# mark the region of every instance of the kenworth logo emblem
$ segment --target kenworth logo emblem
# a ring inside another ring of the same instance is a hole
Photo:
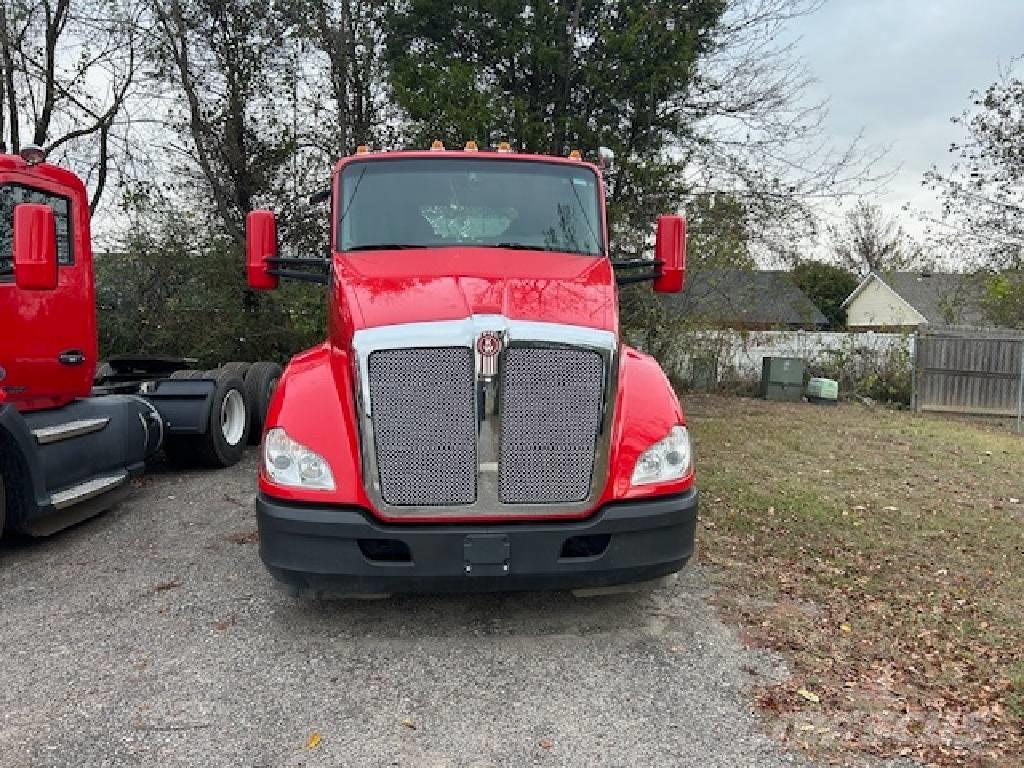
[[[496,375],[497,369],[497,359],[502,347],[502,340],[499,334],[489,331],[481,333],[478,337],[476,347],[480,357],[480,374],[484,376],[492,376]]]

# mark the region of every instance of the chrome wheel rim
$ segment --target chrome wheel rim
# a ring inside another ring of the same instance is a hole
[[[226,442],[232,446],[237,445],[241,440],[244,434],[246,421],[246,412],[244,399],[239,390],[233,389],[226,394],[221,407],[221,431]]]

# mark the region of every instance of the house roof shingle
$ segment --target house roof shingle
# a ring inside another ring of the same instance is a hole
[[[930,324],[947,325],[982,326],[990,324],[983,305],[986,275],[982,273],[973,274],[926,272],[873,272],[866,277],[843,303],[846,308],[873,281],[880,281],[886,285]]]
[[[922,272],[892,272],[877,275],[884,281],[903,299],[926,318],[930,324],[975,326],[987,324],[982,305],[984,291],[983,278],[977,275],[969,274]]]
[[[717,325],[756,328],[787,327],[792,328],[822,328],[828,325],[828,320],[792,280],[791,273],[784,271],[763,271],[732,269],[701,269],[688,271],[686,285],[682,293],[668,297],[671,307],[696,321]]]

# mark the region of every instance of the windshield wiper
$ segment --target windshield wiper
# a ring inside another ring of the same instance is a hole
[[[386,243],[384,244],[367,244],[353,246],[343,249],[348,252],[355,251],[388,250],[421,249],[431,247],[423,244],[393,243]]]
[[[537,246],[514,242],[503,242],[495,244],[484,244],[479,247],[496,248],[502,248],[514,250],[528,250],[554,252],[562,250],[557,248],[546,246]]]
[[[583,250],[545,246],[539,246],[520,243],[508,242],[494,244],[485,244],[473,247],[498,248],[502,248],[512,250],[524,250],[584,255],[592,256],[601,255]]]

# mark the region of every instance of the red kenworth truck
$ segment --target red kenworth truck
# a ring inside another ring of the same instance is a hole
[[[251,434],[258,439],[270,394],[281,370],[275,363],[230,363],[214,371],[187,370],[188,359],[145,356],[113,358],[97,370],[97,332],[88,198],[82,181],[69,171],[47,163],[41,149],[27,145],[18,156],[0,154],[0,527],[35,536],[47,535],[110,507],[129,486],[128,479],[144,470],[146,459],[161,449],[176,463],[223,467],[237,463]]]
[[[431,151],[372,153],[363,148],[336,166],[330,193],[332,243],[328,260],[277,257],[274,214],[257,210],[248,215],[248,281],[253,289],[271,290],[283,276],[325,283],[329,299],[328,340],[292,358],[271,401],[263,440],[257,506],[261,556],[274,577],[305,592],[349,595],[550,588],[588,590],[656,579],[679,570],[693,553],[698,497],[684,413],[665,375],[653,359],[625,345],[620,335],[614,265],[633,272],[618,282],[652,279],[656,291],[677,292],[684,286],[685,222],[676,215],[658,219],[655,261],[609,259],[602,172],[575,153],[566,158],[478,150],[472,142],[463,150],[447,151],[437,141]]]

